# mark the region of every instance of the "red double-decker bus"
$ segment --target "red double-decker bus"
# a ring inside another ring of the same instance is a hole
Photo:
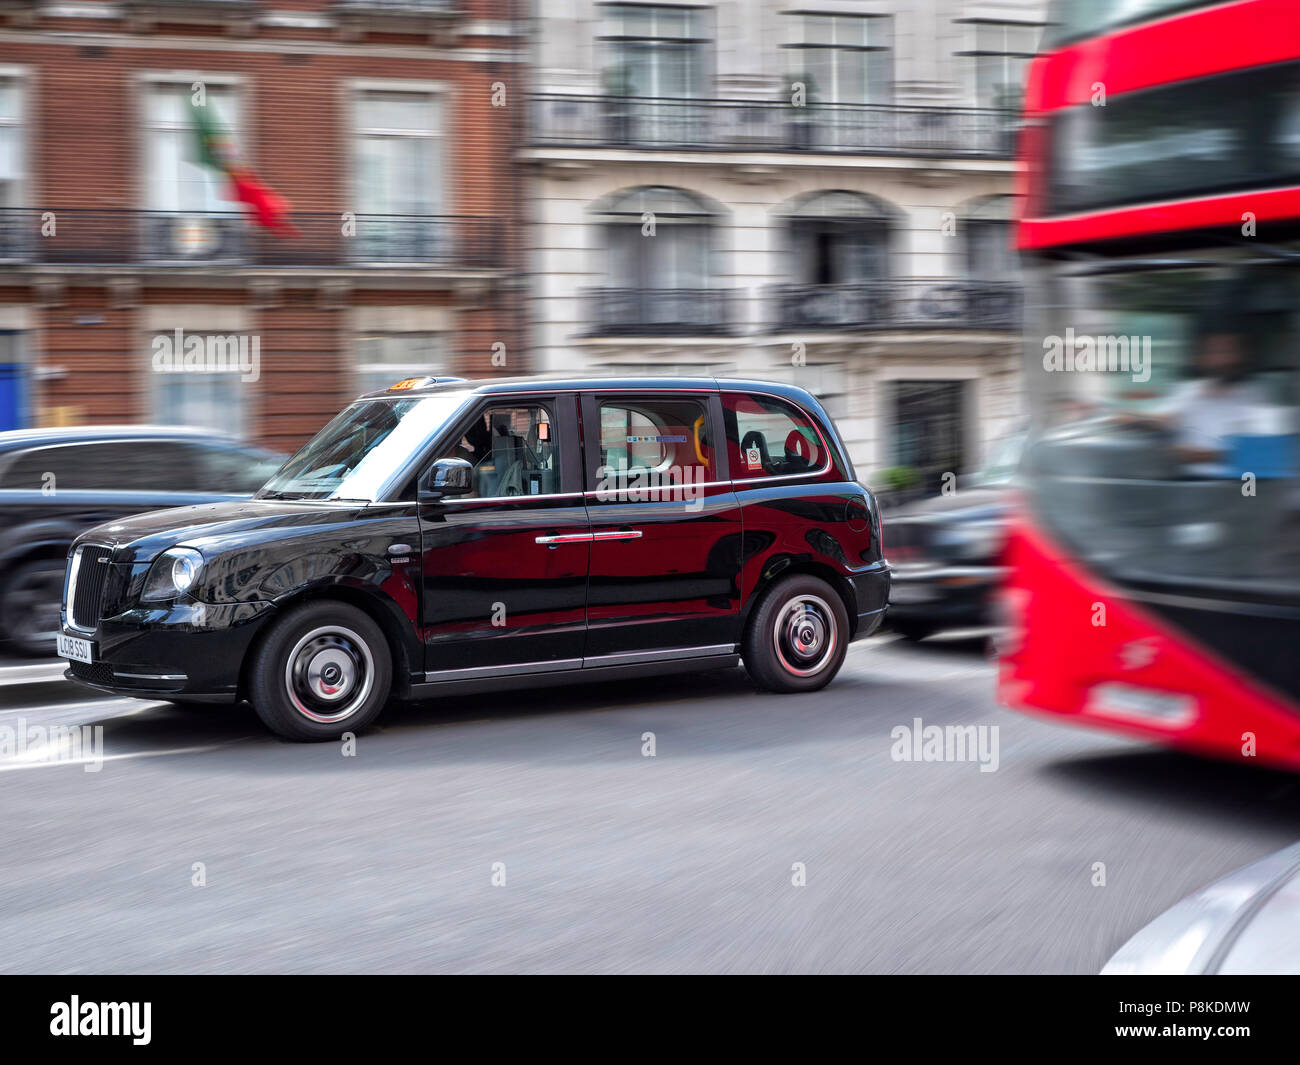
[[[1026,367],[1032,426],[1023,466],[1024,507],[1008,543],[1007,638],[999,674],[1002,700],[1018,709],[1219,755],[1300,767],[1300,5],[1294,0],[1242,0],[1215,4],[1143,0],[1067,0],[1055,6],[1046,46],[1031,68],[1022,148],[1025,170],[1018,238],[1029,276]]]

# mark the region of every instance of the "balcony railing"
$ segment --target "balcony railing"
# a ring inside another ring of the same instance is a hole
[[[351,14],[434,16],[450,16],[460,14],[463,0],[335,0],[334,7],[339,12]]]
[[[656,99],[625,97],[542,94],[534,95],[534,145],[541,147],[622,148],[636,150],[730,151],[1004,157],[1012,156],[1017,118],[1012,112],[995,109],[888,105],[815,103],[799,108],[787,102],[740,99]]]
[[[598,288],[585,291],[587,332],[588,336],[729,336],[735,332],[734,308],[738,290],[701,288],[649,289],[642,288]]]
[[[1023,290],[1018,282],[969,280],[891,279],[846,284],[769,286],[765,302],[771,329],[778,331],[809,330],[834,330],[855,331],[922,328],[1016,330],[1021,326]]]
[[[1014,281],[891,279],[840,285],[772,285],[754,292],[758,314],[745,314],[751,295],[744,289],[690,288],[658,289],[600,287],[584,291],[584,335],[590,337],[704,337],[828,331],[856,332],[929,329],[1019,331],[1022,319],[1022,286]]]
[[[138,17],[142,16],[164,21],[197,22],[221,22],[227,19],[251,17],[261,0],[123,0],[122,7],[128,14]]]
[[[502,223],[497,218],[457,216],[368,215],[346,216],[339,213],[296,214],[291,218],[297,233],[274,232],[254,225],[239,213],[186,213],[135,211],[0,209],[0,264],[137,266],[146,267],[261,267],[368,269],[496,269],[503,265]]]

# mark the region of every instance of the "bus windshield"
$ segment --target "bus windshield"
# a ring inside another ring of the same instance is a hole
[[[1039,516],[1080,557],[1121,582],[1198,588],[1199,594],[1225,599],[1295,595],[1300,588],[1300,308],[1300,268],[1295,264],[1253,265],[1207,259],[1133,270],[1117,259],[1114,272],[1087,275],[1070,266],[1047,268],[1038,280],[1038,321],[1027,331],[1028,384],[1034,395],[1035,419],[1023,466]]]
[[[1220,5],[1224,0],[1055,0],[1051,7],[1049,16],[1048,45],[1054,47],[1079,39],[1098,36],[1118,28],[1177,13]]]

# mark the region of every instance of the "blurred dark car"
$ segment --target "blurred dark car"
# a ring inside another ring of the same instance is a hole
[[[885,545],[893,576],[888,616],[888,626],[907,639],[918,640],[944,628],[983,626],[992,623],[992,599],[1005,571],[999,562],[1005,538],[1012,482],[1024,444],[1023,432],[1007,436],[995,446],[984,469],[958,481],[955,492],[904,505],[886,514]]]
[[[283,464],[284,456],[243,445],[234,440],[187,428],[128,426],[95,426],[0,432],[0,637],[11,650],[27,655],[54,655],[68,548],[77,535],[89,527],[129,515],[161,508],[244,498],[256,491]]]

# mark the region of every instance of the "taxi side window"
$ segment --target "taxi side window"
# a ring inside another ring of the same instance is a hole
[[[598,466],[593,490],[621,491],[634,488],[682,486],[713,481],[715,474],[715,462],[706,405],[701,400],[676,398],[638,397],[623,399],[602,399],[598,407],[600,441]],[[633,499],[653,498],[646,493],[629,496]]]
[[[743,480],[761,477],[794,475],[819,470],[826,464],[827,459],[821,438],[815,426],[793,405],[774,397],[723,393],[723,405],[732,480]]]
[[[473,491],[463,498],[488,498],[510,496],[557,494],[559,490],[560,469],[552,416],[548,408],[541,405],[491,406],[476,417],[450,452],[440,457],[461,458],[469,462],[473,471]]]

